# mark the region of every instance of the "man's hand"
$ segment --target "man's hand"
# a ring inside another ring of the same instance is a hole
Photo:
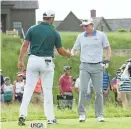
[[[20,70],[24,69],[24,62],[22,61],[18,61],[18,69]]]
[[[64,92],[62,90],[60,94],[63,95],[64,95]]]
[[[71,53],[69,49],[67,49],[67,57],[70,58],[71,57]]]
[[[58,53],[63,56],[70,58],[71,56],[71,54],[69,50],[67,50],[62,47],[61,48],[57,48]]]
[[[71,51],[71,56],[75,56],[78,52],[77,50],[73,49]]]
[[[103,92],[106,97],[108,94],[108,90],[104,90]]]

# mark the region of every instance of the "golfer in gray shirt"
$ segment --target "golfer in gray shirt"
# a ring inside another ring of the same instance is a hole
[[[105,56],[106,60],[110,61],[111,51],[110,45],[106,35],[102,32],[98,31],[94,29],[94,24],[91,18],[86,21],[83,21],[81,25],[84,29],[84,32],[78,35],[76,42],[74,45],[73,49],[71,51],[72,56],[76,54],[77,54],[78,50],[80,53],[80,62],[81,60],[80,69],[80,86],[79,101],[78,110],[79,116],[79,120],[80,122],[84,122],[86,119],[86,109],[87,95],[88,83],[90,79],[91,78],[93,85],[94,90],[96,95],[95,100],[95,114],[99,122],[103,122],[104,121],[103,112],[103,95],[102,91],[103,73],[103,68],[101,62],[102,62],[103,54],[103,50],[105,47],[106,52]]]

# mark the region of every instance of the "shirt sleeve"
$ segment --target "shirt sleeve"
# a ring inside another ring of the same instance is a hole
[[[78,35],[78,36],[75,43],[73,47],[73,49],[80,51],[81,47],[80,42],[80,35]]]
[[[60,92],[62,89],[63,83],[63,79],[61,77],[59,80],[59,86]]]
[[[56,36],[55,47],[57,48],[61,48],[62,46],[61,38],[58,32],[56,32]]]
[[[106,35],[106,34],[103,33],[103,38],[102,42],[103,48],[108,47],[106,46],[110,46],[109,41]]]
[[[30,41],[31,41],[32,37],[31,39],[31,28],[29,28],[26,34],[25,39],[25,40]]]

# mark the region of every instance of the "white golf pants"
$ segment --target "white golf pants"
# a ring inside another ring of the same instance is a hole
[[[53,100],[52,89],[53,85],[54,71],[54,64],[52,60],[52,57],[39,57],[34,55],[30,55],[27,66],[26,81],[26,85],[24,89],[24,91],[22,103],[20,107],[20,116],[22,115],[26,117],[27,116],[27,112],[28,106],[29,104],[33,93],[39,77],[41,78],[43,92],[44,94],[44,109],[45,115],[47,118],[47,120],[53,120],[55,118],[54,115]],[[45,62],[45,59],[48,59],[52,61],[50,62]]]

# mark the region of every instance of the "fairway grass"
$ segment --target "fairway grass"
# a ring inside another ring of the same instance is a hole
[[[53,125],[45,125],[47,126],[46,129],[131,129],[131,117],[123,117],[121,118],[106,118],[105,121],[100,123],[96,121],[96,118],[87,118],[86,122],[84,123],[79,123],[78,119],[59,119],[59,124]],[[2,129],[29,129],[29,124],[30,126],[31,121],[27,121],[26,122],[26,126],[22,127],[21,127],[17,125],[17,121],[13,122],[3,122],[1,123],[2,127]],[[39,122],[46,123],[46,121],[32,121],[33,122]]]

